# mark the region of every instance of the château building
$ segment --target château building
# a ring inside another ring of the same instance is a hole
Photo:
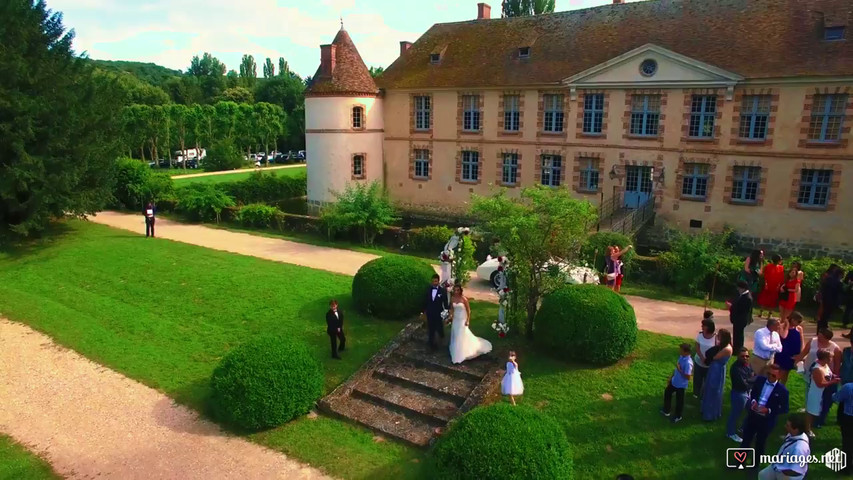
[[[653,202],[657,220],[687,231],[735,229],[745,244],[792,252],[853,256],[853,146],[850,141],[853,122],[853,1],[840,0],[651,0],[626,4],[617,0],[611,5],[530,17],[491,18],[489,5],[478,3],[476,20],[434,25],[414,43],[400,42],[400,57],[374,81],[343,28],[330,45],[321,46],[321,64],[305,99],[310,203],[320,206],[351,181],[382,181],[395,202],[408,209],[450,213],[466,211],[471,194],[486,194],[501,186],[517,193],[521,187],[537,184],[568,189],[593,203],[615,202],[633,209]]]

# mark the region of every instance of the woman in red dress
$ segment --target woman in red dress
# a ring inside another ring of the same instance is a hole
[[[779,297],[780,287],[785,279],[785,274],[781,255],[775,254],[772,258],[772,262],[764,266],[763,273],[764,283],[762,291],[758,295],[757,302],[760,308],[758,317],[760,318],[765,310],[767,310],[767,319],[771,318],[773,311],[777,309],[779,302]]]
[[[784,284],[779,287],[779,301],[780,319],[786,322],[793,311],[797,302],[797,294],[799,283],[798,277],[799,271],[795,268],[791,268],[788,272],[787,277]]]

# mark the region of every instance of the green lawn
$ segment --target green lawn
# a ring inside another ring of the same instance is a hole
[[[265,171],[273,175],[290,176],[304,176],[306,171],[305,165],[297,167],[272,170],[240,170],[233,173],[214,175],[206,175],[197,177],[183,178],[173,178],[174,186],[184,186],[193,183],[203,183],[212,184],[237,181],[246,179],[257,171]],[[195,173],[203,173],[196,171]]]
[[[343,310],[350,311],[350,277],[204,249],[159,239],[155,240],[74,220],[63,234],[26,250],[0,254],[0,303],[4,315],[31,325],[85,355],[156,388],[193,408],[203,409],[210,374],[220,357],[235,345],[268,331],[305,341],[326,366],[327,391],[345,379],[401,328],[401,324],[373,320],[350,313],[347,329],[351,347],[342,363],[329,360],[322,316],[330,297],[340,298]],[[639,346],[630,358],[612,367],[597,369],[550,359],[516,336],[500,340],[488,326],[496,317],[496,305],[474,301],[472,323],[475,333],[517,349],[527,391],[521,402],[541,409],[562,423],[573,446],[577,479],[609,479],[624,471],[638,478],[696,479],[725,479],[725,450],[736,445],[724,437],[724,419],[708,425],[699,419],[697,402],[689,396],[684,421],[674,426],[659,415],[662,392],[677,356],[678,338],[640,331]],[[390,441],[376,442],[370,432],[324,416],[314,419],[303,418],[277,429],[249,436],[254,440],[346,479],[429,479],[425,453]],[[820,455],[841,442],[832,411],[830,425],[819,432],[812,451]],[[790,382],[793,411],[803,404],[803,381],[795,377]],[[825,478],[830,470],[815,464],[809,478]],[[774,435],[767,445],[772,454],[781,441]]]
[[[59,478],[53,471],[49,464],[23,447],[7,436],[0,434],[0,479],[5,480],[34,480],[55,479]]]

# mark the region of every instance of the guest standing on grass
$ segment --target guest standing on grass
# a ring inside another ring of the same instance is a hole
[[[787,277],[783,283],[779,287],[779,303],[780,319],[787,319],[794,310],[798,301],[798,292],[800,292],[800,281],[798,278],[799,273],[795,268],[791,268],[788,272]]]
[[[830,365],[830,371],[836,373],[840,371],[840,364],[842,352],[839,346],[832,340],[833,336],[832,330],[828,329],[823,329],[819,334],[808,343],[802,353],[797,357],[797,361],[804,361],[804,370],[803,375],[807,386],[810,379],[810,374],[811,368],[817,360],[817,353],[821,350],[826,350],[832,353],[832,359]],[[831,404],[831,396],[835,391],[835,387],[831,386],[828,391],[825,390],[823,394],[824,402],[815,428],[821,428],[824,423]]]
[[[676,398],[675,416],[672,418],[672,422],[676,423],[682,420],[685,390],[688,386],[690,378],[693,373],[693,362],[690,356],[691,348],[689,344],[683,343],[680,347],[680,356],[676,363],[675,369],[668,382],[664,395],[664,404],[661,412],[665,417],[670,417],[671,413],[671,405],[672,395],[675,394]]]
[[[778,308],[779,302],[779,290],[781,285],[785,279],[785,272],[782,263],[782,257],[776,253],[772,258],[772,262],[764,266],[763,273],[764,283],[761,291],[756,299],[759,306],[759,311],[758,318],[762,317],[764,310],[766,310],[768,319],[772,317],[772,313]]]
[[[764,252],[761,250],[753,250],[750,255],[744,260],[744,266],[739,279],[746,282],[749,290],[754,297],[757,294],[760,276],[762,269],[764,257]]]
[[[771,363],[767,370],[767,376],[758,376],[754,381],[747,404],[747,418],[744,424],[743,437],[740,448],[751,448],[754,440],[755,456],[764,455],[766,442],[776,423],[776,416],[786,414],[789,408],[789,395],[787,389],[778,381],[779,375],[779,366]]]
[[[757,375],[765,375],[765,369],[768,364],[773,363],[775,354],[782,351],[782,343],[778,333],[779,327],[779,322],[775,319],[768,319],[765,327],[756,331],[754,335],[754,346],[750,364]]]
[[[143,210],[146,228],[146,237],[154,237],[155,215],[155,208],[152,202],[149,202]]]
[[[739,444],[744,440],[738,435],[736,430],[749,398],[749,393],[755,378],[755,374],[749,363],[750,354],[748,348],[742,347],[738,352],[737,360],[733,363],[730,370],[731,384],[730,400],[731,406],[731,410],[727,422],[727,436]]]
[[[701,329],[696,338],[695,345],[694,363],[693,394],[694,398],[698,398],[701,394],[703,382],[707,374],[708,369],[705,358],[705,353],[709,349],[716,345],[717,338],[715,332],[716,329],[712,311],[705,311],[703,317],[701,324]]]
[[[341,359],[338,353],[345,350],[345,344],[346,340],[343,329],[344,317],[343,312],[339,310],[337,300],[330,300],[330,308],[326,315],[327,333],[330,338],[331,346],[331,354],[333,359]]]
[[[808,463],[804,462],[793,461],[792,459],[807,458],[811,455],[809,441],[804,431],[806,423],[801,414],[793,414],[788,417],[785,427],[786,433],[783,442],[775,457],[780,461],[771,464],[760,471],[758,475],[758,480],[803,479],[808,471]]]
[[[799,312],[793,312],[789,317],[788,321],[780,321],[779,335],[782,343],[782,351],[775,355],[774,362],[780,366],[780,381],[786,385],[791,370],[796,369],[796,363],[795,358],[801,353],[804,348],[804,337],[801,325],[803,318]]]
[[[831,385],[835,385],[840,382],[840,377],[833,375],[830,369],[829,364],[832,359],[832,352],[825,350],[820,350],[817,354],[817,361],[809,368],[809,377],[806,390],[806,412],[808,415],[806,418],[806,432],[811,439],[815,437],[812,427],[819,419],[823,408],[824,398],[824,390]]]
[[[713,421],[722,417],[722,405],[726,374],[726,364],[733,354],[731,334],[728,330],[722,329],[717,333],[718,344],[706,352],[706,359],[708,366],[707,376],[702,388],[701,414],[704,421]]]
[[[733,326],[733,348],[737,350],[744,346],[744,330],[747,325],[752,322],[752,308],[753,304],[748,285],[744,280],[739,280],[737,284],[737,297],[731,302],[730,313],[730,320]]]

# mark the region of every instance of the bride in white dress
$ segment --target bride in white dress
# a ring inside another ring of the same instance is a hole
[[[463,294],[462,287],[458,284],[453,287],[453,291],[451,299],[452,307],[452,323],[449,349],[451,357],[452,363],[457,364],[462,362],[490,352],[492,350],[492,346],[490,342],[484,339],[477,337],[470,331],[469,326],[470,308],[468,300]]]

